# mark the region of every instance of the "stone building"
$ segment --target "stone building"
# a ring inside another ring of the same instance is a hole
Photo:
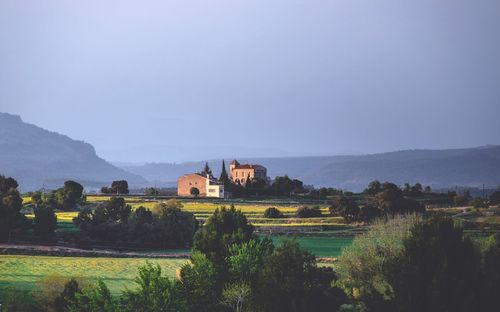
[[[268,181],[267,174],[267,169],[261,165],[253,164],[240,164],[237,160],[233,160],[230,164],[230,180],[235,183],[245,184],[247,179],[249,178],[251,179],[256,178]]]
[[[210,175],[204,176],[198,173],[184,175],[178,178],[177,185],[177,192],[178,196],[188,197],[193,196],[191,193],[191,189],[194,188],[198,189],[199,193],[198,197],[211,197],[224,198],[225,195],[224,190],[224,185],[218,182],[214,179]]]

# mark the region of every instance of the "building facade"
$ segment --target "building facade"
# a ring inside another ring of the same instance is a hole
[[[233,160],[230,164],[229,169],[230,167],[230,179],[233,183],[240,184],[245,184],[247,179],[252,179],[256,178],[268,181],[267,174],[267,169],[263,166],[255,164],[240,164],[237,160]]]
[[[217,182],[210,176],[204,176],[197,173],[183,175],[178,178],[177,185],[177,192],[178,196],[188,197],[195,196],[191,194],[191,189],[194,188],[198,189],[199,194],[198,197],[211,197],[224,198],[225,195],[224,190],[224,185]]]

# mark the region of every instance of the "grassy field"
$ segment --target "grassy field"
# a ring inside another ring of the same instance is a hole
[[[174,277],[177,268],[187,261],[186,259],[156,259],[134,258],[99,258],[75,257],[22,256],[0,255],[0,287],[12,286],[18,288],[31,290],[36,289],[36,283],[47,276],[56,274],[65,277],[85,277],[91,280],[96,280],[100,278],[105,282],[110,289],[112,293],[116,294],[123,290],[126,284],[129,288],[133,286],[133,280],[137,275],[137,268],[142,265],[147,261],[153,264],[159,264],[167,276]]]
[[[275,236],[271,238],[276,246],[280,245],[283,240],[288,239],[293,239],[297,241],[300,245],[304,249],[309,251],[318,257],[337,257],[341,255],[343,249],[348,246],[352,244],[353,238],[347,237],[299,237]]]

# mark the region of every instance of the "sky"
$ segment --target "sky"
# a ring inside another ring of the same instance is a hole
[[[0,0],[0,112],[19,114],[25,121],[94,145],[99,155],[110,161],[133,162],[176,162],[224,157],[245,157],[362,154],[406,149],[429,148],[436,149],[500,144],[500,0],[373,0],[248,0],[110,1]]]

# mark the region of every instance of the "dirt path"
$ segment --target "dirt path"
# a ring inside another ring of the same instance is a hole
[[[188,252],[170,252],[166,253],[156,252],[152,253],[146,252],[123,252],[105,249],[83,249],[60,246],[29,245],[11,244],[0,244],[0,254],[17,255],[35,255],[58,256],[83,257],[106,257],[129,258],[188,258],[191,254]]]

